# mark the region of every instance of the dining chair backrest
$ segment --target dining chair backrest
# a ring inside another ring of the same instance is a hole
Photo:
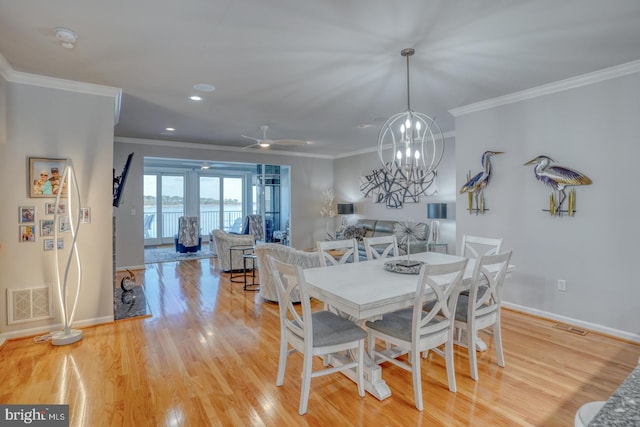
[[[388,236],[366,237],[363,239],[367,260],[371,260],[392,257],[399,257],[399,251],[396,235],[386,235]]]
[[[502,296],[504,281],[507,273],[512,251],[508,251],[493,255],[483,255],[476,259],[476,263],[469,292],[469,301],[474,303],[468,303],[467,319],[477,318],[489,315],[499,311],[502,301]]]
[[[326,311],[317,311],[311,313],[310,300],[303,271],[300,266],[284,263],[269,255],[268,259],[277,290],[279,302],[281,333],[279,364],[276,385],[280,386],[284,384],[287,357],[295,351],[302,353],[303,357],[302,381],[299,414],[304,414],[307,410],[311,379],[318,376],[332,374],[339,371],[355,369],[359,396],[364,397],[364,379],[363,374],[364,346],[366,332],[356,324],[333,313]],[[327,356],[333,353],[345,353],[357,350],[354,361],[342,361],[340,365],[312,371],[312,358],[316,356]],[[298,293],[301,307],[299,311],[294,307],[293,300]]]
[[[317,241],[317,249],[320,254],[321,264],[323,266],[329,266],[348,263],[351,262],[359,262],[358,245],[356,239],[348,239],[346,240],[322,241]]]
[[[457,300],[464,272],[468,259],[464,259],[456,262],[444,264],[425,264],[421,270],[417,286],[413,310],[412,339],[417,343],[421,336],[431,334],[449,328],[454,319]],[[424,311],[423,306],[427,298],[432,303],[430,312]]]
[[[469,258],[476,258],[482,255],[491,255],[500,253],[503,241],[501,238],[491,238],[467,235],[465,234],[462,239],[461,252],[461,256]]]
[[[443,264],[424,264],[419,273],[413,307],[400,310],[386,314],[380,319],[365,322],[368,329],[368,350],[370,357],[378,363],[386,361],[401,368],[412,372],[415,405],[418,410],[423,411],[421,368],[421,353],[431,351],[444,357],[450,392],[456,392],[453,343],[454,319],[459,290],[468,259],[464,258],[456,262]],[[386,351],[376,351],[376,341],[386,341]],[[425,310],[425,298],[429,298],[430,311]],[[408,353],[408,360],[400,360],[395,358]],[[444,349],[440,348],[444,343]]]
[[[502,339],[500,307],[501,309],[503,285],[507,274],[512,251],[507,251],[502,253],[490,255],[482,255],[475,260],[475,265],[470,289],[466,294],[461,292],[456,309],[454,327],[459,331],[458,342],[465,345],[468,351],[471,378],[477,381],[479,379],[476,349],[478,343],[477,332],[490,327],[493,333],[497,365],[505,367]],[[461,342],[462,331],[465,331],[466,343]]]
[[[282,333],[290,332],[297,336],[306,340],[308,339],[309,349],[311,348],[312,326],[305,321],[311,318],[310,299],[304,282],[304,278],[301,267],[294,265],[281,262],[268,254],[268,261],[271,265],[273,277],[276,285],[279,307]],[[301,314],[297,310],[293,304],[299,300],[301,308]]]

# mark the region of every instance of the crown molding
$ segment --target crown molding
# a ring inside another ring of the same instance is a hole
[[[0,76],[2,76],[5,80],[9,81],[10,80],[10,76],[14,73],[14,71],[12,67],[4,57],[1,53],[0,55]]]
[[[195,143],[165,140],[160,140],[136,138],[124,137],[117,137],[113,140],[118,143],[131,144],[135,144],[166,147],[181,148],[188,148],[208,150],[234,152],[247,154],[250,153],[254,154],[273,155],[307,158],[312,158],[330,160],[336,159],[334,156],[317,154],[309,154],[294,152],[276,150],[260,149],[251,149],[251,151],[237,147],[199,143]]]
[[[119,122],[120,111],[121,105],[122,89],[108,86],[81,82],[15,71],[1,53],[0,56],[0,73],[8,82],[28,85],[74,92],[92,95],[110,97],[114,99],[114,125]]]
[[[490,99],[455,108],[448,111],[455,117],[496,107],[513,103],[527,100],[576,88],[640,72],[640,60],[636,60],[631,62],[615,66],[548,84],[532,88],[506,95]]]

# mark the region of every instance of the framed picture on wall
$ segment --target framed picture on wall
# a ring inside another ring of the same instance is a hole
[[[49,251],[54,249],[54,239],[44,239],[44,251]],[[64,248],[64,240],[62,239],[58,239],[57,244],[57,248],[60,250]]]
[[[59,232],[67,232],[71,231],[71,226],[69,216],[65,215],[59,217]]]
[[[22,223],[35,223],[35,206],[20,206],[19,209],[19,222]]]
[[[28,191],[29,197],[42,198],[55,198],[59,192],[66,197],[66,189],[61,180],[64,169],[66,163],[66,159],[34,158],[29,158],[29,164]]]
[[[36,240],[36,229],[35,225],[23,225],[19,226],[19,238],[21,242],[35,242]]]
[[[91,212],[90,208],[81,208],[80,211],[80,223],[91,223]]]
[[[46,220],[40,220],[40,235],[43,236],[53,236],[55,231],[54,228],[54,220],[50,220],[48,219]]]
[[[48,215],[53,215],[56,213],[55,210],[55,203],[51,202],[53,203],[45,203],[45,213]],[[65,203],[59,203],[57,208],[58,214],[65,214],[66,212],[66,207]]]

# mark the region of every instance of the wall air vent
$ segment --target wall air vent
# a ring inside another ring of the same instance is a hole
[[[7,311],[8,315],[7,324],[12,324],[21,323],[53,318],[54,317],[53,306],[52,290],[51,286],[38,287],[22,289],[7,289]]]

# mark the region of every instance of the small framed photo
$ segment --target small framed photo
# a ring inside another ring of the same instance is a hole
[[[50,251],[54,249],[54,239],[44,239],[44,251]],[[58,239],[57,244],[57,248],[60,250],[64,248],[64,240],[62,239]]]
[[[63,215],[59,217],[59,232],[67,232],[71,231],[71,226],[69,216],[65,215]]]
[[[22,223],[35,223],[35,206],[20,206],[19,209],[19,222]]]
[[[55,203],[45,203],[45,213],[48,215],[53,215],[56,213],[55,210]],[[59,203],[57,208],[58,214],[65,214],[66,212],[66,205],[63,203]]]
[[[90,208],[81,208],[80,211],[80,223],[91,223],[91,212]]]
[[[35,242],[36,240],[36,229],[35,225],[23,225],[19,226],[19,238],[21,242]]]
[[[54,234],[54,220],[50,219],[45,219],[47,220],[40,220],[40,235],[43,236],[53,236]]]
[[[62,181],[62,176],[66,163],[66,159],[36,158],[29,158],[29,164],[28,191],[29,197],[36,198],[55,198],[60,191],[62,196],[66,196],[66,188]]]

